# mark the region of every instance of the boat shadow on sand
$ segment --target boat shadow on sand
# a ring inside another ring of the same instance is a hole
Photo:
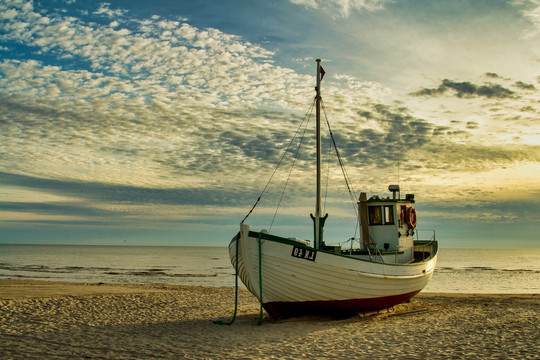
[[[300,323],[319,322],[336,322],[345,321],[349,322],[362,321],[376,321],[399,316],[405,316],[422,313],[436,311],[437,307],[425,301],[414,299],[404,303],[396,305],[390,308],[359,313],[349,313],[329,315],[328,314],[320,315],[309,315],[296,317],[292,317],[287,319],[274,319],[264,312],[263,322],[259,324],[259,320],[260,316],[258,312],[254,312],[251,308],[249,313],[238,314],[236,318],[235,323],[229,326],[241,325],[250,325]],[[221,321],[225,322],[229,320],[225,318]]]

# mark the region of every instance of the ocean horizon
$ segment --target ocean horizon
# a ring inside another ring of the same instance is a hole
[[[226,246],[172,246],[120,245],[70,245],[0,244],[0,278],[74,282],[131,284],[161,284],[224,287],[234,287],[234,269],[230,262]],[[540,293],[540,249],[506,249],[440,248],[436,270],[432,279],[423,291],[428,292],[530,294]]]

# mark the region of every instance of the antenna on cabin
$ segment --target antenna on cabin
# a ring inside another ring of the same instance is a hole
[[[397,175],[398,189],[400,185],[400,155],[398,152],[398,160]]]

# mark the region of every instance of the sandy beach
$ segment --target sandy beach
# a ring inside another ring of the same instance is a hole
[[[540,355],[540,295],[493,295],[422,293],[408,303],[374,315],[339,319],[310,317],[276,322],[266,318],[262,325],[258,326],[259,308],[255,298],[245,290],[240,291],[237,321],[231,326],[214,325],[213,319],[230,320],[234,306],[234,289],[160,285],[125,285],[62,283],[17,280],[0,280],[0,354],[3,359],[63,359],[78,358],[143,359],[385,359],[538,359]]]

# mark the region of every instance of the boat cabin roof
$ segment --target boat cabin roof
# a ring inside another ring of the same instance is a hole
[[[369,203],[379,202],[380,203],[388,203],[388,202],[392,203],[403,202],[407,202],[414,203],[414,194],[407,194],[405,198],[398,198],[394,199],[389,197],[384,198],[380,198],[377,194],[371,197],[366,201]]]

